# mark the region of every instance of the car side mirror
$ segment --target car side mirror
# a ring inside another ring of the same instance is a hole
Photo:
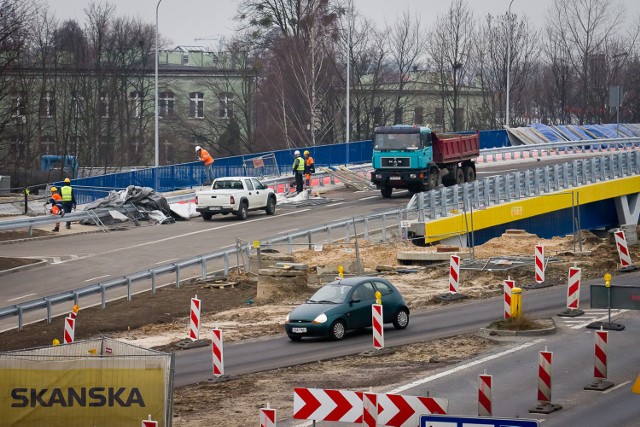
[[[359,299],[352,299],[351,302],[351,304],[356,303],[358,303],[362,301]]]

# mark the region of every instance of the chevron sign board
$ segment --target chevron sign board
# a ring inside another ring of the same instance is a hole
[[[394,427],[414,427],[419,425],[421,416],[427,414],[446,414],[448,409],[448,399],[400,395],[396,394],[378,394],[378,412],[377,421],[378,425]]]
[[[294,399],[293,418],[298,419],[305,419],[319,421],[329,421],[340,422],[361,423],[363,414],[363,401],[362,393],[358,392],[342,390],[302,388],[294,388]]]

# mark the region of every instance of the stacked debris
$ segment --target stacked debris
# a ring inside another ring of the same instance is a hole
[[[97,218],[84,219],[79,223],[89,225],[96,225],[99,221],[103,224],[111,224],[131,220],[137,223],[139,221],[149,221],[155,223],[165,224],[176,222],[171,214],[171,210],[167,201],[161,194],[155,192],[152,188],[135,186],[131,185],[124,190],[116,191],[110,191],[109,195],[86,205],[83,211],[89,211],[101,209],[108,209],[109,215],[101,215]]]

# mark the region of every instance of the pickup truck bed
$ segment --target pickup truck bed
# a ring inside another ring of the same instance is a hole
[[[437,135],[433,132],[433,158],[436,163],[450,163],[473,159],[479,156],[479,136],[477,132],[474,134],[465,135],[453,134],[445,134]]]

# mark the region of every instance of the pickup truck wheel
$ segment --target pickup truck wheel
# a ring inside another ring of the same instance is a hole
[[[475,171],[472,166],[464,166],[463,170],[464,174],[464,181],[467,182],[471,182],[475,180],[476,179],[476,175]]]
[[[248,209],[247,204],[246,202],[242,202],[236,215],[238,216],[238,219],[242,220],[246,220],[248,215]]]
[[[381,193],[383,198],[390,198],[392,194],[393,188],[389,186],[385,186],[381,188]]]
[[[203,220],[208,221],[212,219],[212,213],[202,212],[201,215],[203,219]]]
[[[274,215],[274,214],[276,210],[276,202],[275,198],[269,196],[265,210],[267,215]]]

